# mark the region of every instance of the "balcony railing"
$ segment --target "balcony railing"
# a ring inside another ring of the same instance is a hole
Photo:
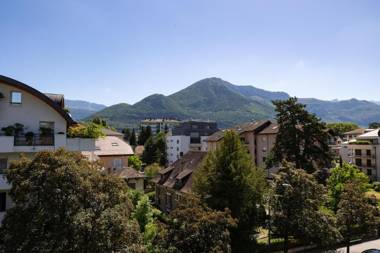
[[[54,135],[46,135],[34,134],[33,136],[29,136],[23,135],[14,136],[14,146],[54,146]]]

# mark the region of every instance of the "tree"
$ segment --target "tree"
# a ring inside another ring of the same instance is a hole
[[[13,185],[9,193],[15,205],[7,212],[0,230],[3,252],[43,252],[96,252],[113,252],[117,250],[126,249],[132,245],[136,244],[139,237],[139,232],[129,220],[131,209],[124,182],[118,178],[102,175],[99,166],[86,160],[79,154],[65,151],[61,149],[54,152],[39,152],[32,161],[24,157],[19,161],[11,165],[7,172],[7,179]]]
[[[324,187],[316,182],[313,176],[300,169],[295,169],[290,163],[285,163],[280,171],[274,178],[273,195],[270,202],[272,212],[271,217],[273,224],[273,230],[276,235],[284,238],[284,252],[288,252],[288,245],[289,237],[294,237],[304,242],[313,243],[322,246],[328,246],[337,242],[341,237],[335,225],[336,223],[333,215],[323,208],[323,204],[326,202]]]
[[[103,127],[108,127],[108,125],[106,121],[99,117],[95,117],[92,121],[92,123],[99,125]]]
[[[138,156],[134,155],[128,157],[128,165],[133,168],[139,171],[140,169],[141,171],[142,163],[142,162]]]
[[[144,145],[146,142],[152,135],[151,127],[149,126],[145,127],[141,127],[140,129],[140,133],[138,139],[138,145]]]
[[[231,216],[229,210],[219,211],[215,211],[205,206],[199,200],[192,198],[194,199],[188,199],[181,204],[180,206],[170,213],[169,218],[163,225],[155,241],[157,248],[156,252],[169,253],[186,253],[190,252],[205,253],[212,253],[231,252],[231,242],[229,230],[236,226],[236,222]]]
[[[369,186],[369,181],[368,177],[355,166],[347,163],[344,163],[342,167],[338,166],[331,170],[331,174],[327,182],[329,200],[331,209],[336,213],[338,208],[338,205],[340,201],[341,195],[344,189],[344,185],[349,182],[355,182],[362,193],[366,192]]]
[[[136,137],[135,130],[133,127],[132,132],[129,139],[129,144],[132,146],[136,146]]]
[[[145,167],[144,172],[146,177],[151,178],[157,175],[161,168],[158,163],[154,163],[150,165]]]
[[[372,129],[376,129],[380,128],[380,122],[373,122],[369,124],[369,128]]]
[[[153,163],[157,163],[162,166],[165,166],[167,162],[166,140],[165,134],[164,133],[160,133],[155,136],[151,136],[146,142],[144,146],[144,151],[142,155],[142,159],[145,163],[149,165]]]
[[[340,122],[336,123],[331,123],[327,124],[327,128],[333,130],[336,135],[342,137],[343,137],[344,133],[354,130],[359,128],[360,127],[356,124],[351,122]]]
[[[125,135],[123,136],[124,140],[125,140],[129,142],[131,135],[131,133],[129,129],[127,128],[126,128],[122,130],[122,133]]]
[[[296,168],[303,169],[310,173],[314,172],[317,167],[329,167],[332,159],[330,153],[328,143],[328,135],[325,124],[320,121],[314,114],[310,114],[305,108],[305,105],[298,103],[296,98],[289,98],[288,100],[274,101],[276,115],[276,119],[279,125],[279,130],[276,138],[276,142],[272,151],[273,153],[272,159],[274,163],[280,163],[285,160],[294,163]]]
[[[266,187],[266,183],[264,173],[261,169],[255,168],[247,149],[241,142],[238,134],[231,131],[227,131],[220,146],[215,151],[208,154],[205,160],[195,173],[193,186],[193,190],[207,203],[210,208],[222,211],[226,208],[230,209],[232,217],[237,218],[238,222],[237,228],[233,230],[233,248],[237,251],[249,250],[250,244],[254,242],[251,239],[256,229],[261,223],[263,219],[262,214],[263,193]]]
[[[368,200],[362,190],[361,186],[354,182],[347,182],[343,187],[340,200],[338,206],[337,217],[339,229],[344,238],[347,249],[346,253],[350,253],[350,242],[353,236],[361,236],[372,233],[376,227],[375,216],[375,208],[367,202]]]

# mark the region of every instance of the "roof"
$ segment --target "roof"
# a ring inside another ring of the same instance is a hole
[[[369,132],[373,131],[375,129],[367,129],[363,128],[360,128],[344,133],[344,135],[359,135]]]
[[[259,120],[261,121],[257,121],[249,122],[237,125],[231,128],[222,130],[215,133],[209,136],[207,139],[208,142],[217,142],[223,138],[225,132],[228,130],[236,131],[239,135],[245,132],[256,132],[266,126],[270,125],[272,121],[266,120]]]
[[[376,129],[376,130],[371,131],[363,134],[357,137],[356,139],[359,140],[372,139],[376,139],[380,137],[380,129]]]
[[[128,155],[132,155],[134,154],[132,149],[130,145],[119,138],[114,136],[105,136],[107,137],[98,138],[95,142],[96,149],[93,153],[97,156],[113,156]],[[81,152],[85,154],[83,155],[88,155],[87,152]]]
[[[259,133],[260,134],[277,134],[279,130],[279,127],[277,123],[271,123],[271,124]]]
[[[123,137],[124,135],[122,133],[115,131],[112,130],[107,128],[102,128],[102,131],[104,135],[109,136]]]
[[[65,108],[64,97],[62,94],[57,94],[47,93],[43,93],[47,96],[55,103],[62,108]]]
[[[187,193],[191,192],[192,182],[192,177],[193,173],[199,166],[205,157],[207,153],[199,151],[190,151],[181,158],[175,162],[169,167],[161,170],[159,176],[157,177],[153,181],[166,187],[181,191]]]
[[[124,167],[124,168],[120,170],[116,170],[114,173],[114,175],[119,177],[121,178],[128,179],[145,178],[145,176],[143,172],[139,172],[132,168],[128,167]]]
[[[38,98],[47,104],[60,114],[66,121],[69,125],[72,125],[76,123],[71,117],[64,109],[61,105],[56,103],[55,99],[53,100],[46,95],[26,84],[8,77],[1,75],[0,76],[0,82],[1,82],[14,87],[18,89],[22,90],[31,94]],[[62,96],[63,99],[63,95],[59,95]]]

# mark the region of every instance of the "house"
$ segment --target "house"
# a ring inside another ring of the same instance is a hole
[[[356,139],[352,139],[349,141],[342,143],[340,151],[340,155],[343,161],[358,166],[371,180],[375,181],[379,181],[380,179],[380,129],[376,129],[369,132],[366,132],[360,135],[356,136]]]
[[[216,150],[216,149],[223,139],[224,134],[228,130],[234,131],[239,134],[241,140],[246,146],[250,154],[255,165],[263,167],[265,163],[265,159],[272,148],[274,144],[274,140],[277,133],[277,126],[273,124],[270,120],[260,120],[262,121],[249,122],[237,125],[229,129],[219,131],[213,134],[207,138],[207,150],[210,151]],[[260,135],[260,133],[266,129],[265,133]],[[269,137],[271,139],[265,139]],[[259,149],[258,147],[259,143],[260,145]],[[259,140],[261,137],[261,141]]]
[[[156,135],[155,134],[162,131],[167,132],[171,131],[172,129],[180,123],[181,122],[175,119],[165,118],[161,118],[155,119],[149,118],[141,121],[140,126],[145,128],[149,126],[151,128],[152,134],[152,135]]]
[[[207,153],[200,151],[190,151],[168,167],[160,171],[158,175],[152,180],[155,183],[156,203],[155,203],[159,209],[165,212],[169,212],[177,207],[179,203],[183,200],[185,195],[191,194],[192,185],[193,179],[193,173],[199,166],[205,157]]]
[[[125,181],[130,188],[142,191],[146,190],[145,189],[145,180],[146,178],[143,172],[139,172],[132,168],[128,167],[124,167],[124,168],[114,171],[114,175],[125,180]]]
[[[196,151],[207,151],[207,146],[206,139],[212,134],[218,131],[217,123],[213,121],[190,120],[188,121],[181,122],[178,126],[174,127],[172,131],[168,133],[166,137],[167,151],[167,159],[169,164],[173,163],[185,154],[191,150]]]
[[[112,136],[107,136],[99,138],[95,141],[95,151],[89,152],[85,151],[81,153],[92,161],[99,161],[107,173],[110,174],[125,167],[128,167],[128,157],[134,154],[131,146],[119,137],[111,135]]]
[[[343,141],[349,141],[355,139],[359,136],[366,133],[373,131],[375,129],[358,128],[351,131],[347,132],[343,134]]]
[[[71,151],[91,151],[95,150],[95,140],[82,138],[67,138],[67,132],[68,128],[76,123],[65,109],[65,105],[64,96],[59,94],[44,94],[28,85],[13,79],[0,75],[0,127],[1,131],[0,136],[0,220],[2,220],[5,210],[11,206],[12,202],[7,193],[11,187],[8,183],[4,175],[4,170],[7,169],[12,160],[18,160],[21,153],[29,157],[33,156],[36,152],[44,150],[53,151],[59,148],[64,148]]]

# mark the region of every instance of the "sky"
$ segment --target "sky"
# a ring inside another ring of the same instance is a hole
[[[63,93],[66,98],[85,100],[110,105],[122,102],[132,104],[154,93],[169,95],[201,79],[209,77],[219,77],[234,84],[249,85],[273,91],[284,91],[293,96],[326,99],[343,99],[354,98],[380,101],[380,1],[376,0],[261,0],[79,0],[53,1],[49,0],[0,0],[0,75],[4,75],[26,83],[44,92]]]

